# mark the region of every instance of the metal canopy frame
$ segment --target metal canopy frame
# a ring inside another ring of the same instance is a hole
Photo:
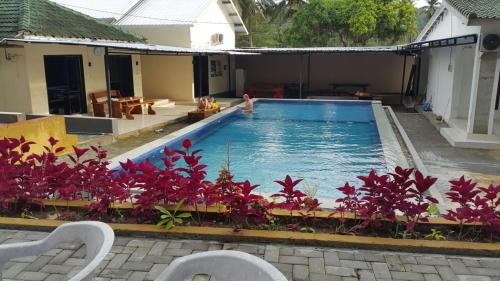
[[[447,38],[427,41],[417,42],[399,46],[398,48],[400,53],[405,55],[409,55],[417,53],[425,49],[432,48],[450,47],[455,46],[474,44],[478,42],[478,34],[470,34],[472,35],[467,35]]]

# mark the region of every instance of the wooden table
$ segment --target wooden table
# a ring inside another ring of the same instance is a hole
[[[152,107],[155,102],[152,100],[144,100],[140,97],[123,97],[125,98],[112,99],[112,110],[113,112],[112,117],[117,118],[122,118],[124,113],[127,119],[134,119],[133,114],[142,114],[142,106],[147,104],[148,110],[148,114],[152,115],[156,114]]]

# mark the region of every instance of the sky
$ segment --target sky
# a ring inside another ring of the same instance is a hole
[[[415,6],[419,8],[423,6],[426,6],[427,4],[428,3],[424,0],[416,0],[415,2]]]

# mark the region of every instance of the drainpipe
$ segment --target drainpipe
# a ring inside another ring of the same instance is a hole
[[[404,57],[403,72],[402,76],[401,93],[400,104],[403,105],[404,91],[405,78],[406,72],[406,67],[407,57],[405,53]]]
[[[111,90],[110,79],[110,77],[109,58],[108,47],[105,47],[104,61],[105,71],[106,85],[108,104],[108,114],[110,118],[113,116],[112,111]]]
[[[307,78],[308,76],[307,87],[307,94],[309,95],[311,87],[311,75],[310,77],[311,69],[310,65],[311,63],[311,53],[309,53],[308,55],[307,72],[308,70]]]

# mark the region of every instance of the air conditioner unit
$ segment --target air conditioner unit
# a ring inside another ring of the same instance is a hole
[[[212,35],[212,42],[214,45],[218,45],[223,44],[223,39],[224,35],[220,33],[216,33]]]
[[[495,52],[499,51],[500,45],[500,36],[496,34],[485,34],[481,36],[480,47],[481,52]]]

